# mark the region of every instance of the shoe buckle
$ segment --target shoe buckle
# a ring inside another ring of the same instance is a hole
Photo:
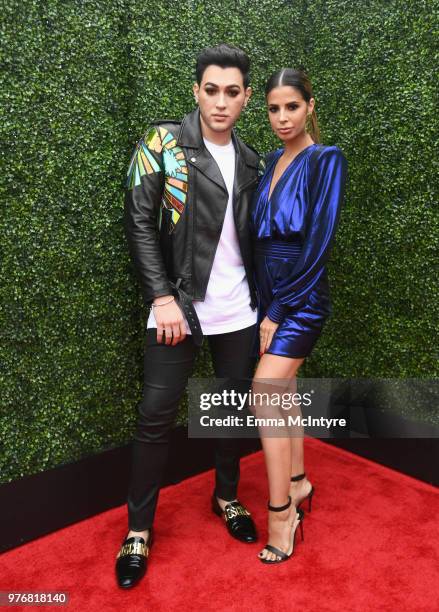
[[[250,513],[240,504],[236,506],[227,506],[224,511],[224,517],[226,521],[230,520],[238,516],[250,516]]]
[[[119,558],[128,555],[136,554],[137,555],[142,555],[148,558],[149,550],[145,543],[141,542],[130,542],[132,543],[127,543],[122,546],[117,556]]]

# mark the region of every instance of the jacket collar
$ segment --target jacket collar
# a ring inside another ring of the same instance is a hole
[[[185,116],[182,122],[177,139],[177,146],[191,148],[196,150],[192,156],[187,160],[194,165],[209,178],[224,189],[226,189],[222,176],[216,164],[212,164],[212,158],[204,143],[200,123],[200,116],[199,107],[192,112]],[[237,136],[234,129],[232,131],[232,141],[235,149],[236,155],[235,188],[239,191],[249,180],[249,178],[254,176],[254,169],[257,165],[252,157],[250,157],[242,142]],[[253,170],[250,171],[249,165]]]
[[[177,140],[177,145],[180,146],[196,149],[200,149],[203,145],[203,140],[200,123],[200,115],[199,108],[198,108],[185,116],[181,124]]]

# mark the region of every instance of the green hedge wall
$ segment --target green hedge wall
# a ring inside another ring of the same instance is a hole
[[[338,143],[349,160],[349,190],[331,266],[331,273],[334,315],[314,354],[309,361],[307,371],[321,376],[360,377],[432,377],[438,374],[437,327],[439,306],[434,255],[438,242],[438,217],[433,208],[438,200],[437,157],[434,152],[437,142],[437,83],[434,54],[437,49],[434,33],[438,23],[439,3],[420,0],[406,2],[373,0],[357,3],[346,0],[317,1],[308,2],[307,21],[306,60],[318,98],[318,115],[323,126],[325,141]]]
[[[226,40],[244,47],[252,58],[254,96],[238,127],[243,138],[263,152],[278,146],[268,128],[262,91],[265,78],[282,65],[305,66],[313,80],[324,143],[340,145],[349,159],[349,188],[331,267],[334,314],[304,371],[309,376],[426,377],[437,375],[434,334],[438,300],[433,294],[433,255],[437,231],[433,215],[434,191],[435,90],[433,40],[435,14],[432,3],[317,1],[202,2],[198,0],[159,1],[155,4],[114,0],[110,3],[74,0],[7,0],[0,31],[2,41],[0,91],[3,113],[0,188],[3,202],[0,219],[1,253],[0,317],[1,350],[0,482],[7,482],[129,441],[133,430],[141,383],[145,312],[127,254],[122,225],[124,179],[132,147],[153,118],[179,118],[194,107],[191,92],[195,55],[200,48]],[[206,348],[197,362],[197,375],[211,372]]]

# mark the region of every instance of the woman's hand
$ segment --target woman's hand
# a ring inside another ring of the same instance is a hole
[[[261,323],[259,332],[260,334],[260,357],[267,351],[270,346],[273,336],[279,324],[272,321],[266,316]]]

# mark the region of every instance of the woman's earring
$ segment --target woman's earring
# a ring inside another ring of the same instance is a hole
[[[312,119],[311,121],[312,115],[311,113],[308,113],[306,117],[305,130],[306,132],[310,132],[311,131],[312,123]]]

